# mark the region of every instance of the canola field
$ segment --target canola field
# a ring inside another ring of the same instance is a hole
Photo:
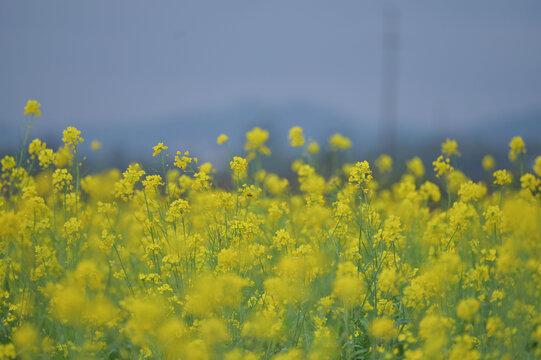
[[[292,151],[302,155],[290,165],[296,176],[289,180],[262,168],[262,159],[271,155],[267,131],[256,127],[246,134],[245,152],[230,158],[228,183],[217,187],[213,165],[200,161],[187,151],[176,151],[159,142],[148,154],[158,172],[133,163],[127,168],[88,175],[80,147],[85,134],[70,126],[62,134],[63,147],[53,150],[39,139],[32,139],[32,123],[42,120],[39,102],[31,99],[24,110],[29,129],[18,153],[1,158],[0,199],[0,359],[274,359],[278,360],[309,359],[541,359],[541,156],[526,162],[527,146],[519,136],[509,142],[509,169],[500,168],[489,154],[479,164],[487,173],[486,182],[475,182],[459,170],[462,156],[455,140],[446,140],[430,165],[416,157],[406,162],[406,171],[390,184],[393,159],[383,154],[373,164],[363,160],[337,165],[330,176],[322,176],[317,154],[324,149],[338,154],[352,145],[349,139],[337,133],[323,147],[305,137],[303,129],[294,126],[288,135]],[[227,134],[216,139],[221,146],[227,146]]]

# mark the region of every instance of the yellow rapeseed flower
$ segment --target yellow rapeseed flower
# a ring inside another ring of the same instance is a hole
[[[541,156],[538,156],[535,160],[535,162],[533,168],[534,171],[537,176],[541,177]]]
[[[222,144],[228,141],[228,136],[225,134],[220,134],[217,138],[217,144],[221,145]]]
[[[501,170],[496,170],[493,174],[494,179],[495,177],[494,184],[501,185],[506,185],[511,183],[512,181],[512,175],[505,169]]]
[[[73,148],[81,142],[78,131],[66,131],[64,145],[54,152],[41,140],[26,136],[20,157],[0,155],[0,305],[2,333],[0,359],[63,358],[107,358],[111,355],[122,358],[255,360],[262,357],[289,359],[381,358],[475,360],[482,359],[541,358],[541,321],[537,309],[541,308],[541,212],[541,156],[530,164],[519,141],[511,145],[521,163],[519,186],[488,186],[451,167],[457,148],[451,143],[434,163],[437,175],[445,176],[446,202],[441,199],[442,186],[422,179],[426,173],[420,157],[407,161],[407,170],[379,186],[368,161],[338,164],[340,139],[321,160],[311,154],[315,143],[306,138],[306,148],[287,172],[288,164],[276,164],[277,175],[256,158],[249,170],[248,163],[263,151],[269,133],[255,129],[248,134],[249,151],[228,161],[233,179],[217,172],[209,162],[199,165],[189,152],[177,152],[174,161],[164,155],[165,145],[156,146],[161,167],[147,174],[138,163],[132,163],[124,172],[114,169],[95,174],[73,165],[78,157]],[[511,171],[499,170],[490,181],[502,185],[512,182]],[[375,162],[380,174],[392,169],[391,159],[383,155]],[[300,128],[292,132],[291,141],[300,145]]]
[[[487,155],[483,157],[482,162],[482,166],[484,170],[489,171],[495,168],[495,161],[493,157],[491,155]]]
[[[152,156],[154,157],[158,155],[163,151],[161,150],[166,150],[169,148],[166,146],[161,142],[160,142],[155,146],[153,148],[154,151]]]
[[[395,336],[396,336],[397,330],[394,326],[394,321],[387,317],[383,317],[381,318],[377,318],[372,321],[370,325],[370,332],[373,337],[386,340],[389,340]]]
[[[305,141],[302,128],[298,126],[295,126],[290,129],[288,137],[291,146],[294,147],[298,147],[304,145]]]
[[[413,174],[416,178],[421,178],[425,175],[425,170],[424,165],[422,161],[419,157],[415,157],[410,160],[407,161],[406,164],[408,171]]]
[[[456,141],[457,140],[452,140],[448,138],[447,138],[445,142],[441,144],[441,152],[448,157],[452,156],[453,155],[460,156],[460,152],[458,150],[458,145]]]
[[[234,157],[232,161],[230,163],[230,167],[233,172],[234,177],[242,177],[245,172],[247,167],[247,160],[241,157]]]
[[[2,168],[2,172],[6,172],[11,169],[15,167],[17,164],[14,157],[12,156],[6,155],[1,161]]]
[[[265,142],[269,139],[269,132],[258,127],[254,127],[254,128],[246,133],[246,138],[245,151],[258,151],[265,155],[270,155],[271,152],[269,148],[265,146]]]
[[[520,154],[525,153],[526,153],[526,149],[525,144],[521,136],[516,136],[514,137],[513,137],[509,144],[510,149],[509,152],[508,157],[509,155],[509,160],[512,162],[516,161],[516,160]]]
[[[480,306],[480,302],[476,299],[472,298],[468,298],[468,299],[461,300],[457,307],[457,316],[462,319],[469,321],[470,321],[475,314],[479,310]]]
[[[177,151],[175,158],[174,165],[183,170],[185,170],[189,163],[190,164],[193,160],[196,164],[197,162],[197,158],[192,158],[190,155],[189,151],[187,151],[183,154],[181,151]]]
[[[77,128],[70,126],[64,130],[63,133],[62,141],[63,141],[65,145],[73,150],[75,150],[77,145],[83,142],[85,140],[80,136],[81,132]]]
[[[320,150],[320,147],[318,143],[314,141],[311,141],[308,146],[308,151],[313,154],[318,154]]]
[[[442,175],[446,175],[452,172],[455,169],[450,165],[450,161],[449,158],[444,158],[441,154],[437,159],[437,160],[432,163],[434,167],[434,170],[436,174],[436,177],[441,177]]]
[[[93,140],[91,143],[91,149],[95,151],[100,150],[102,147],[102,145],[100,141],[98,140]]]
[[[24,115],[32,114],[37,118],[41,117],[41,113],[40,109],[41,105],[37,100],[28,100],[26,105],[24,109]]]
[[[376,166],[381,173],[386,173],[391,172],[393,164],[393,160],[390,155],[385,154],[381,154],[375,162]]]
[[[331,147],[331,149],[338,150],[345,150],[349,149],[352,145],[351,140],[348,138],[338,133],[334,133],[329,139],[329,144]]]

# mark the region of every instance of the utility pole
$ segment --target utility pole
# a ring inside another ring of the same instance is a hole
[[[399,34],[400,20],[398,10],[392,5],[388,3],[384,5],[383,14],[382,62],[382,73],[380,113],[380,145],[382,152],[386,152],[393,157],[396,155],[396,129],[397,107],[397,89],[399,44],[400,40]]]

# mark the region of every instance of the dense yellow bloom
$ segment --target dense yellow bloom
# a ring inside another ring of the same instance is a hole
[[[534,171],[537,176],[541,177],[541,156],[538,156],[535,160],[535,162],[533,168]]]
[[[43,148],[38,154],[39,164],[43,169],[48,168],[51,163],[55,160],[55,157],[52,149]]]
[[[186,296],[185,311],[196,316],[204,316],[211,312],[216,311],[222,308],[232,308],[237,306],[242,300],[242,289],[248,285],[248,281],[237,275],[227,273],[215,277],[211,275],[206,275],[202,276]]]
[[[349,178],[349,182],[363,186],[363,191],[368,192],[368,186],[373,179],[371,170],[368,161],[364,161],[362,162],[358,162],[350,169]]]
[[[311,141],[308,146],[308,151],[313,154],[318,154],[320,150],[320,147],[318,143],[314,141]]]
[[[278,195],[284,192],[287,188],[289,184],[289,181],[285,178],[281,178],[275,174],[269,174],[266,178],[264,182],[265,187],[269,192],[270,193],[274,195]]]
[[[421,340],[424,340],[423,353],[429,358],[436,358],[441,355],[441,351],[447,342],[447,333],[452,324],[451,319],[433,314],[427,314],[421,321],[419,325],[419,336]]]
[[[204,342],[209,345],[212,345],[219,342],[224,342],[230,340],[230,335],[227,328],[226,324],[220,319],[211,317],[202,321],[199,325],[199,330],[198,328],[199,335]]]
[[[251,316],[242,326],[242,335],[246,337],[250,337],[270,340],[277,339],[282,331],[282,316],[277,312],[275,308],[271,306],[267,306],[266,308],[260,309]]]
[[[64,224],[62,231],[62,235],[67,239],[67,243],[68,245],[77,240],[80,238],[81,221],[77,218],[73,217],[69,218]]]
[[[486,328],[486,332],[488,337],[499,337],[503,336],[503,330],[505,326],[502,320],[498,317],[491,317],[487,319]]]
[[[310,147],[290,166],[294,173],[272,173],[258,157],[269,137],[262,129],[249,132],[250,150],[229,162],[232,179],[210,163],[199,164],[188,152],[178,152],[174,160],[162,155],[166,146],[157,147],[161,167],[148,173],[135,162],[122,173],[117,168],[94,174],[73,164],[79,156],[72,150],[80,141],[76,132],[66,135],[67,143],[55,152],[37,138],[19,151],[24,156],[2,156],[0,179],[0,302],[1,322],[0,359],[61,358],[133,358],[254,360],[261,358],[321,360],[339,358],[469,359],[540,358],[541,320],[537,310],[541,307],[541,204],[541,156],[535,161],[533,171],[520,167],[520,186],[488,186],[451,167],[457,149],[451,140],[445,154],[435,161],[436,174],[445,176],[446,201],[441,201],[440,185],[422,179],[426,171],[419,157],[406,162],[407,171],[393,179],[384,173],[392,168],[390,157],[379,157],[375,173],[366,161],[338,165],[337,145],[322,157],[312,157]],[[496,184],[511,183],[510,170],[495,172]],[[289,164],[275,164],[277,171],[283,171]],[[524,154],[521,146],[514,146],[519,158]],[[531,166],[532,158],[524,156],[524,164]],[[302,131],[294,130],[296,144]]]
[[[29,145],[28,152],[31,157],[31,159],[33,159],[41,153],[46,147],[46,143],[41,141],[40,139],[34,139]]]
[[[72,164],[73,156],[72,152],[70,151],[70,147],[66,145],[67,146],[60,147],[57,151],[57,152],[53,154],[53,164],[57,167],[62,168],[60,167],[65,167]]]
[[[79,286],[74,284],[65,286],[60,284],[56,284],[51,300],[53,314],[57,319],[63,323],[77,324],[80,320],[81,315],[84,311],[87,302],[85,290]]]
[[[298,126],[294,126],[294,127],[290,129],[288,137],[290,144],[292,147],[296,147],[303,146],[305,142],[305,141],[302,128]]]
[[[162,150],[164,151],[168,149],[169,148],[162,143],[163,142],[159,142],[157,145],[152,148],[154,151],[152,155],[154,157],[158,155],[162,152]]]
[[[85,140],[80,136],[81,132],[77,129],[74,127],[70,126],[64,130],[63,133],[62,141],[64,142],[65,146],[70,148],[75,151],[77,145],[83,142]]]
[[[482,166],[484,170],[489,171],[495,168],[495,161],[493,157],[491,155],[487,155],[483,157],[482,162]]]
[[[441,196],[441,193],[439,187],[435,184],[431,182],[427,181],[421,185],[419,191],[425,200],[428,201],[429,199],[433,202],[436,203],[440,200]]]
[[[162,186],[165,185],[162,181],[162,177],[159,175],[147,175],[145,179],[145,180],[142,181],[142,185],[144,186],[146,191],[151,192],[151,191],[155,191],[158,186]]]
[[[24,115],[32,114],[37,118],[41,117],[41,113],[40,109],[41,105],[37,100],[28,100],[26,105],[24,109]]]
[[[53,184],[55,191],[59,192],[71,190],[73,188],[72,185],[73,176],[66,170],[68,169],[57,169],[53,174],[52,181],[53,179]]]
[[[453,155],[460,156],[460,152],[458,150],[458,145],[456,141],[451,139],[447,138],[445,142],[441,144],[441,152],[448,157],[449,157]]]
[[[509,160],[512,162],[516,161],[518,155],[526,153],[526,149],[525,144],[521,136],[516,136],[514,137],[513,137],[509,144],[510,149],[509,152]]]
[[[95,151],[100,150],[102,147],[102,145],[100,141],[95,139],[91,143],[91,149]]]
[[[474,348],[474,340],[471,336],[467,335],[458,336],[455,340],[455,344],[452,347],[449,356],[449,360],[477,360],[481,358],[481,354],[476,350]]]
[[[291,349],[287,351],[279,354],[272,358],[275,360],[300,360],[304,359],[304,357],[302,353],[299,349]]]
[[[376,338],[384,339],[385,340],[389,340],[395,336],[397,331],[394,325],[394,321],[387,317],[377,318],[372,321],[370,325],[370,331],[372,336]]]
[[[455,169],[450,165],[450,161],[449,158],[444,158],[444,157],[440,155],[437,159],[437,160],[432,163],[434,167],[434,172],[436,173],[436,177],[441,177],[442,175],[446,175],[452,172]]]
[[[17,355],[14,344],[9,343],[11,344],[0,344],[0,359],[4,360],[10,359],[14,359],[18,356]]]
[[[241,157],[234,157],[232,161],[230,163],[230,167],[233,172],[234,177],[242,177],[245,172],[247,167],[247,160]]]
[[[469,298],[467,299],[461,300],[457,307],[457,316],[460,318],[468,321],[472,319],[473,315],[475,315],[479,309],[480,308],[480,304],[478,300],[473,298]]]
[[[393,162],[392,158],[389,155],[385,154],[381,154],[375,162],[376,166],[381,173],[386,173],[391,171],[392,170]]]
[[[471,200],[475,201],[479,201],[480,199],[484,197],[487,191],[486,187],[481,183],[474,183],[473,181],[469,181],[460,185],[460,189],[457,191],[460,196],[462,201],[467,202]]]
[[[181,151],[177,151],[175,158],[174,165],[183,170],[185,170],[188,165],[192,163],[193,160],[196,164],[198,162],[196,158],[192,158],[190,155],[189,151],[187,151],[183,154]]]
[[[261,154],[270,155],[271,152],[269,148],[265,146],[265,142],[269,139],[269,132],[258,127],[254,127],[254,128],[246,133],[246,138],[245,151],[257,151],[263,153]]]
[[[329,139],[329,145],[330,145],[332,149],[339,150],[345,150],[349,149],[352,145],[351,140],[348,138],[338,133],[334,133]]]
[[[495,178],[494,183],[494,184],[501,185],[506,185],[511,183],[512,181],[512,175],[507,170],[503,169],[504,170],[498,170],[493,173],[493,177]]]
[[[225,134],[220,134],[217,138],[217,144],[221,145],[222,144],[228,141],[228,136]]]
[[[360,299],[365,292],[365,286],[358,274],[355,266],[350,262],[347,262],[339,265],[337,272],[337,276],[333,283],[333,296],[342,301],[345,307],[351,307],[362,300]]]
[[[190,211],[190,206],[188,202],[186,200],[182,199],[177,199],[170,204],[168,215],[168,221],[175,221],[180,219],[186,214]]]
[[[13,342],[18,352],[19,353],[24,355],[24,357],[28,357],[31,354],[37,350],[38,342],[38,333],[31,324],[25,324],[20,327],[14,330],[13,335]]]
[[[422,161],[419,157],[415,157],[410,160],[408,160],[406,164],[408,171],[412,173],[415,177],[419,178],[423,177],[425,173],[425,169]]]
[[[126,171],[123,174],[123,178],[118,181],[114,184],[114,188],[115,196],[124,200],[128,200],[133,194],[135,185],[145,173],[145,172],[138,163],[133,163],[135,164],[130,164]]]
[[[520,178],[521,186],[524,189],[528,190],[532,193],[534,193],[538,191],[538,190],[541,191],[541,179],[535,177],[535,175],[528,173],[526,173]]]
[[[9,169],[10,170],[16,166],[16,162],[14,157],[7,155],[1,160],[2,170],[2,172],[6,173]]]

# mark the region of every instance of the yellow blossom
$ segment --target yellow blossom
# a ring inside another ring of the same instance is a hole
[[[498,170],[493,173],[493,177],[495,178],[494,183],[494,184],[501,185],[506,185],[511,183],[512,181],[512,175],[507,170],[503,169],[504,170]]]
[[[442,175],[446,175],[452,172],[455,169],[450,165],[450,161],[449,158],[444,158],[443,156],[439,156],[436,161],[433,162],[434,170],[436,174],[436,177],[441,177]]]
[[[254,128],[246,133],[246,139],[245,150],[250,151],[256,151],[260,152],[265,155],[270,155],[271,152],[269,148],[265,146],[265,142],[269,139],[269,132],[258,127],[254,127]]]
[[[415,157],[410,160],[408,160],[406,164],[408,171],[412,173],[416,178],[421,178],[423,177],[425,173],[425,169],[422,161],[419,157]]]
[[[233,172],[234,177],[242,177],[242,176],[246,170],[247,166],[247,160],[241,157],[234,157],[232,161],[230,163],[230,167]]]
[[[305,141],[302,128],[298,126],[295,126],[290,129],[288,137],[291,146],[294,147],[298,147],[304,145]]]
[[[311,141],[308,146],[308,151],[313,154],[318,154],[320,150],[320,147],[318,143],[314,141]]]
[[[487,155],[483,157],[482,162],[482,166],[484,170],[489,171],[495,168],[495,161],[493,157],[491,155]]]
[[[387,173],[391,171],[392,169],[393,161],[392,159],[389,155],[385,154],[381,154],[375,162],[376,166],[381,173]]]
[[[338,133],[334,133],[329,139],[329,145],[330,145],[332,149],[341,150],[345,150],[349,149],[352,145],[351,140],[348,138]]]
[[[163,151],[161,150],[166,150],[169,148],[166,146],[161,142],[160,141],[157,145],[152,148],[154,151],[152,156],[154,157],[158,155]]]
[[[535,173],[538,177],[541,177],[541,156],[538,156],[535,160],[535,162],[533,168],[533,169]]]
[[[37,100],[28,100],[26,105],[24,109],[24,115],[32,114],[37,118],[41,117],[41,113],[40,109],[41,105]]]
[[[101,142],[98,140],[93,140],[91,143],[91,149],[95,151],[100,150],[102,146]]]
[[[526,149],[525,144],[521,136],[516,136],[514,137],[513,137],[509,144],[510,149],[509,152],[509,160],[512,162],[516,161],[517,157],[521,154],[526,153]]]
[[[382,339],[386,340],[390,340],[392,338],[396,335],[397,330],[394,326],[394,321],[387,317],[377,318],[372,321],[370,325],[370,332],[373,337]]]
[[[64,130],[62,140],[66,146],[67,147],[72,148],[70,149],[75,150],[77,145],[83,142],[85,140],[81,137],[80,136],[81,132],[77,129],[74,127],[70,126]]]
[[[480,306],[480,305],[479,301],[473,298],[469,298],[467,299],[461,300],[457,307],[457,316],[460,318],[468,321],[472,319],[473,315],[479,310]]]
[[[451,139],[447,138],[445,142],[441,144],[441,152],[448,157],[449,157],[453,155],[460,156],[460,152],[458,150],[458,145],[456,141]]]
[[[228,136],[225,134],[220,134],[217,138],[217,144],[221,145],[222,144],[228,141]]]

